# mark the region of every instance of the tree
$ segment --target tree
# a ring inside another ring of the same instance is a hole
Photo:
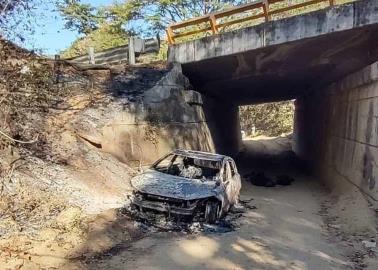
[[[19,41],[23,42],[28,35],[33,34],[34,28],[36,24],[38,16],[35,15],[35,11],[37,6],[43,5],[47,5],[52,1],[56,0],[49,0],[45,1],[41,0],[0,0],[0,36],[7,38],[7,39],[19,42]]]
[[[30,17],[25,17],[29,15],[29,13],[35,3],[34,1],[22,0],[0,0],[0,35],[6,37],[14,39],[18,39],[23,40],[24,38],[22,33],[18,33],[14,31],[14,28],[22,24],[25,29],[29,28],[30,21]]]
[[[58,3],[58,8],[64,20],[66,21],[65,26],[68,29],[76,30],[80,33],[84,34],[88,34],[95,30],[97,30],[100,23],[103,22],[103,18],[97,14],[96,9],[89,4],[84,4],[77,0],[65,0],[61,3]]]
[[[31,1],[25,0],[0,0],[0,21],[3,22],[6,17],[10,15],[20,9],[27,9],[30,7],[29,5]]]
[[[105,50],[106,49],[121,46],[127,44],[128,40],[128,33],[124,30],[111,27],[107,24],[103,24],[85,36],[74,41],[72,45],[67,49],[61,53],[64,58],[69,58],[85,54],[88,52],[88,47],[93,47],[97,51]]]
[[[63,4],[59,5],[59,9],[62,15],[65,19],[67,28],[76,30],[82,33],[86,34],[98,28],[101,24],[105,22],[115,27],[119,27],[134,32],[138,32],[138,28],[142,28],[145,31],[157,33],[165,29],[168,24],[179,21],[206,14],[229,6],[241,4],[249,1],[246,0],[199,0],[195,1],[189,0],[132,0],[120,2],[116,2],[108,6],[96,9],[87,4],[80,3],[80,0],[65,0]]]
[[[261,104],[257,105],[240,107],[240,121],[242,130],[246,132],[247,135],[257,135],[255,134],[251,134],[254,126],[258,135],[277,136],[286,133],[292,132],[293,128],[294,114],[294,105],[293,101],[284,101],[286,102],[281,102]]]

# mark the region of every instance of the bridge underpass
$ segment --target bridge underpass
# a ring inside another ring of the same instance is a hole
[[[160,148],[164,150],[180,147],[202,150],[213,151],[215,142],[216,151],[234,155],[240,150],[241,138],[238,116],[238,106],[273,101],[296,99],[296,108],[294,138],[294,152],[311,166],[315,177],[295,175],[296,180],[291,186],[272,188],[259,187],[243,182],[240,199],[246,209],[235,219],[237,230],[226,233],[200,233],[191,235],[167,232],[148,236],[137,242],[119,255],[112,258],[110,263],[118,269],[126,263],[128,269],[285,269],[377,269],[377,263],[364,260],[364,248],[361,243],[363,239],[376,239],[375,216],[369,208],[366,198],[373,204],[378,198],[376,180],[378,176],[378,63],[377,44],[378,2],[374,0],[364,0],[353,3],[233,32],[175,45],[170,48],[170,62],[182,65],[175,65],[165,79],[144,96],[146,108],[169,121],[179,123],[165,129],[161,140],[168,143]],[[334,200],[319,183],[319,178],[335,189],[342,199]],[[128,144],[112,139],[109,144],[118,151]],[[143,149],[151,152],[157,145],[145,144]],[[190,79],[193,89],[189,86],[181,71]],[[99,270],[108,267],[100,261]],[[119,128],[117,133],[126,133],[124,128]],[[135,139],[142,133],[135,131]]]
[[[285,100],[296,99],[296,107],[293,149],[299,157],[307,161],[313,171],[329,185],[334,187],[349,186],[357,189],[375,203],[378,199],[378,186],[376,182],[378,175],[378,125],[376,120],[378,107],[378,45],[378,2],[374,0],[366,0],[329,8],[322,10],[231,32],[174,45],[169,49],[169,62],[181,64],[183,72],[190,80],[195,90],[203,94],[206,117],[218,152],[234,155],[240,150],[241,144],[240,126],[238,116],[238,106]]]

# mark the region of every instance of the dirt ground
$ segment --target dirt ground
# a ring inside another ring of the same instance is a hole
[[[370,267],[363,262],[363,254],[356,251],[358,247],[346,237],[336,237],[343,234],[337,230],[338,226],[333,218],[328,215],[326,201],[328,194],[324,187],[316,179],[293,172],[289,174],[295,178],[295,182],[289,186],[278,186],[273,188],[257,187],[244,181],[242,189],[241,200],[248,203],[245,211],[236,222],[237,230],[226,233],[201,233],[188,235],[184,233],[170,232],[153,233],[142,239],[131,244],[128,248],[119,251],[116,255],[106,259],[90,263],[86,269],[148,269],[152,270],[167,269],[307,269],[376,269],[373,262]],[[242,174],[256,167],[264,167],[271,174],[286,172],[289,166],[278,166],[282,161],[287,160],[287,153],[290,149],[290,142],[284,138],[255,141],[247,141],[244,155],[239,161],[240,169]],[[269,163],[272,159],[272,152],[279,160],[282,156],[284,160]],[[260,152],[259,164],[253,162],[258,161]]]

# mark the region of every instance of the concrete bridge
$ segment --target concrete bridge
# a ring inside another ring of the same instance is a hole
[[[240,145],[240,127],[238,119],[238,106],[266,102],[296,99],[295,132],[294,150],[301,157],[309,162],[314,171],[332,185],[347,183],[361,190],[375,202],[378,198],[378,62],[378,0],[361,0],[352,3],[328,8],[314,12],[276,21],[267,22],[256,26],[174,45],[169,48],[169,62],[181,64],[183,72],[189,79],[195,90],[203,95],[205,112],[217,151],[230,154],[238,152]]]

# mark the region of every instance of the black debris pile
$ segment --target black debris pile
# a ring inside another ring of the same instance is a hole
[[[291,185],[292,182],[294,182],[294,178],[291,177],[287,175],[280,175],[276,176],[276,181],[277,185],[282,185],[284,186]]]
[[[276,182],[272,179],[266,176],[264,172],[252,172],[244,176],[244,180],[245,179],[253,184],[253,185],[267,187],[274,187],[276,184]]]
[[[216,224],[207,224],[197,217],[194,217],[190,220],[180,218],[176,216],[168,216],[162,213],[151,211],[140,212],[129,207],[126,207],[121,210],[123,214],[127,215],[135,220],[135,226],[145,231],[154,232],[181,232],[189,234],[194,234],[202,232],[207,233],[224,233],[236,230],[231,221],[225,219],[221,220]]]
[[[238,204],[230,209],[229,213],[215,224],[209,224],[205,223],[203,218],[199,213],[195,216],[186,218],[178,216],[169,216],[163,213],[160,213],[156,211],[140,211],[136,209],[130,204],[129,204],[123,208],[119,209],[120,214],[128,216],[134,220],[136,225],[141,231],[150,232],[181,232],[189,234],[204,233],[228,233],[237,230],[240,226],[240,219],[246,211],[257,209],[252,203],[253,199],[242,200],[240,199]]]
[[[250,210],[255,210],[258,208],[254,205],[251,205],[251,203],[254,199],[252,197],[251,199],[247,199],[245,200],[239,199],[239,205],[242,207],[234,207],[230,210],[234,213],[234,212],[237,213],[239,208],[243,208],[241,209],[243,210],[238,212],[244,213],[247,209]],[[234,210],[237,209],[236,211]]]
[[[249,182],[253,184],[253,185],[265,187],[275,187],[276,185],[280,185],[284,186],[291,185],[291,184],[294,180],[295,179],[287,175],[281,174],[283,175],[278,175],[274,178],[269,178],[271,177],[266,176],[264,172],[252,172],[245,175],[244,174],[244,179]]]
[[[208,224],[201,222],[196,222],[189,224],[189,228],[186,232],[191,234],[203,232],[201,233],[226,233],[231,232],[236,230],[238,228],[233,224],[232,220],[226,219],[222,219],[216,224]]]

